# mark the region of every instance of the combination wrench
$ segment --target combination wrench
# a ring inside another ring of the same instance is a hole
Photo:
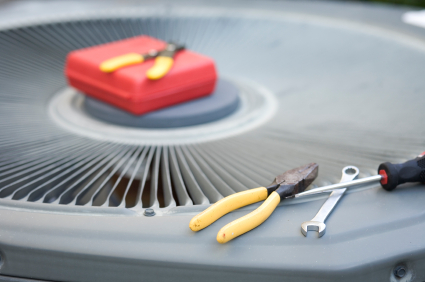
[[[335,189],[330,195],[319,211],[313,219],[309,221],[302,223],[301,227],[301,231],[305,237],[307,236],[307,232],[313,230],[319,232],[319,238],[323,236],[326,230],[326,226],[325,221],[347,189],[348,188],[341,188],[339,189]],[[340,183],[351,181],[357,177],[359,173],[359,169],[354,166],[345,166],[342,171],[342,177]]]

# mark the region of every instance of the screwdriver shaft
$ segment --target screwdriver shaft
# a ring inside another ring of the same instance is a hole
[[[335,189],[343,188],[347,188],[352,186],[370,183],[375,182],[379,182],[383,176],[379,175],[374,175],[376,176],[372,176],[348,182],[340,183],[326,186],[309,190],[301,193],[296,194],[295,197],[296,198],[309,195],[325,192],[331,191]]]

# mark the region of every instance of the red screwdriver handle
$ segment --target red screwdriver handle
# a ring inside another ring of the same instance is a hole
[[[425,152],[416,158],[400,164],[392,164],[388,162],[381,164],[378,169],[378,173],[382,176],[381,183],[382,187],[387,190],[390,191],[396,188],[398,185],[409,182],[421,182],[425,183]]]

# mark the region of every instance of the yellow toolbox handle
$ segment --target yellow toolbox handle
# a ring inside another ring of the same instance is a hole
[[[208,208],[204,211],[192,218],[189,224],[190,229],[194,231],[198,231],[208,226],[224,215],[234,210],[250,204],[252,204],[266,199],[268,195],[268,190],[264,187],[258,187],[260,188],[251,189],[231,195],[220,200]]]
[[[141,55],[137,53],[129,53],[124,55],[123,55],[112,58],[105,61],[101,63],[100,68],[101,71],[104,72],[109,73],[114,71],[122,67],[139,63],[141,63],[144,61],[144,57]]]
[[[272,213],[280,202],[280,196],[277,192],[272,192],[265,202],[262,205],[252,212],[228,224],[221,229],[220,230],[217,235],[217,241],[222,244],[227,242],[253,229],[263,223]],[[264,188],[266,191],[268,190]]]
[[[155,62],[154,66],[149,69],[146,74],[149,79],[154,80],[160,79],[168,73],[172,66],[174,61],[173,58],[164,56],[159,56],[155,58]]]

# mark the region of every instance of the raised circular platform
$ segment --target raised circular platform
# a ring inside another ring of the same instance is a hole
[[[172,106],[142,115],[137,116],[120,109],[96,99],[86,96],[83,105],[83,110],[91,116],[103,121],[118,125],[143,128],[171,128],[195,125],[206,123],[218,120],[227,116],[235,112],[240,104],[239,94],[239,90],[232,82],[220,79],[217,82],[215,90],[211,95]]]

